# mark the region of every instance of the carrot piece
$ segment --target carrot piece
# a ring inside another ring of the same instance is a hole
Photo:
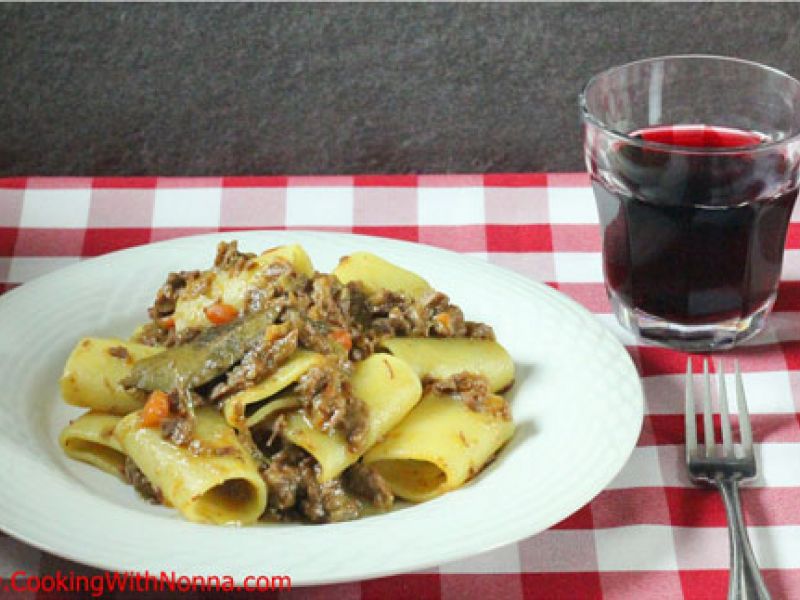
[[[349,352],[352,347],[352,339],[348,331],[341,329],[336,329],[331,332],[331,336],[335,342],[342,346],[345,350],[345,351]]]
[[[440,323],[444,327],[449,331],[451,328],[451,316],[447,313],[440,313],[433,318]]]
[[[204,312],[209,321],[210,321],[215,325],[221,325],[229,322],[238,317],[239,312],[234,306],[220,302],[217,302],[204,309]]]
[[[166,317],[160,321],[159,326],[163,329],[168,329],[166,330],[174,329],[175,325],[175,319],[172,317]]]
[[[142,411],[142,426],[147,427],[156,427],[160,426],[162,420],[168,417],[170,409],[168,396],[165,392],[158,390],[154,390],[150,395]]]

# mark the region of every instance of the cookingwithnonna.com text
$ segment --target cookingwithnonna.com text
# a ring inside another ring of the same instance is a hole
[[[249,591],[291,590],[291,577],[287,575],[249,575],[244,577],[241,584],[237,584],[231,575],[183,575],[172,572],[162,571],[156,574],[148,571],[140,572],[104,572],[92,575],[80,574],[71,571],[67,573],[57,571],[52,574],[35,575],[22,571],[16,571],[9,577],[0,577],[0,591],[23,592],[78,592],[87,593],[94,597],[113,592],[142,592]]]

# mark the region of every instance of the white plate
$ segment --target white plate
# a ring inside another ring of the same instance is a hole
[[[592,315],[571,300],[548,287],[479,260],[426,246],[370,237],[306,232],[241,232],[184,238],[126,250],[71,266],[17,288],[0,299],[0,529],[44,550],[84,563],[112,570],[195,575],[232,575],[239,583],[248,575],[290,575],[293,585],[316,584],[374,577],[433,566],[507,544],[539,532],[565,518],[593,498],[621,470],[639,435],[643,413],[643,398],[638,375],[626,351]],[[213,262],[216,241],[236,238],[243,250],[256,251],[291,241],[302,243],[320,271],[331,271],[340,256],[356,250],[368,250],[419,273],[463,308],[468,318],[489,322],[516,362],[517,383],[509,396],[518,430],[514,438],[487,469],[463,488],[429,502],[346,523],[326,525],[261,525],[244,528],[224,528],[187,523],[173,510],[147,505],[130,487],[86,465],[65,458],[57,444],[58,431],[80,411],[62,404],[57,384],[65,360],[79,336],[125,336],[147,316],[145,310],[169,270],[205,268]]]

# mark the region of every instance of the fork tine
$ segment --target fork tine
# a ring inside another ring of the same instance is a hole
[[[738,359],[735,363],[736,387],[736,397],[739,416],[739,425],[741,445],[745,457],[752,455],[752,433],[749,414]]]
[[[697,447],[697,441],[696,420],[694,402],[692,368],[691,357],[687,362],[685,389],[685,440],[687,461],[696,453]]]
[[[720,414],[722,438],[723,450],[723,455],[727,457],[733,457],[732,436],[732,431],[729,413],[725,379],[725,371],[723,362],[721,359],[718,366],[718,399]]]
[[[712,411],[711,383],[710,380],[708,360],[704,358],[704,395],[703,400],[704,440],[706,457],[713,457],[715,445]]]

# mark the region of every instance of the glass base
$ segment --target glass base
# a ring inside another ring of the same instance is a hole
[[[764,327],[768,316],[772,309],[777,293],[773,295],[748,317],[735,318],[712,324],[692,325],[674,323],[627,306],[613,292],[609,291],[609,298],[618,321],[626,328],[642,338],[666,345],[673,348],[691,352],[707,352],[729,349],[758,334]]]

